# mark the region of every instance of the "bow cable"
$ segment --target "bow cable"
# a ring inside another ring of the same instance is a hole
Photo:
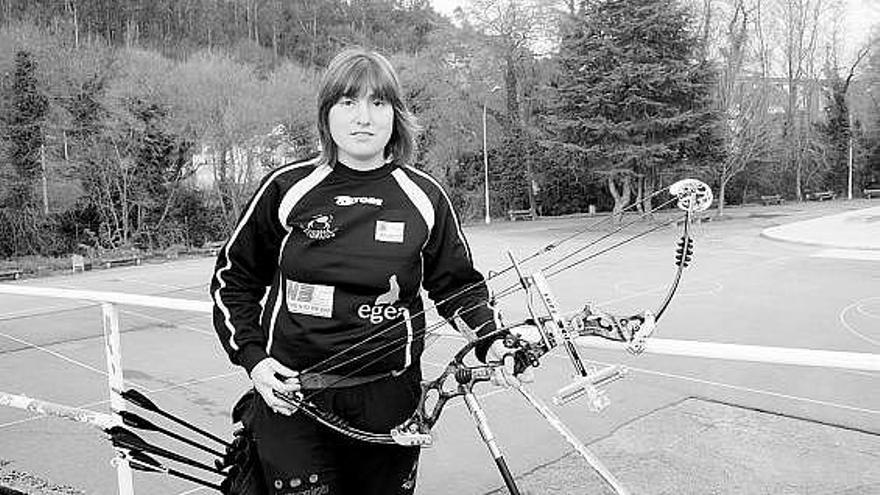
[[[375,333],[347,348],[343,349],[312,365],[300,371],[300,373],[314,372],[326,364],[385,334],[394,330],[407,323],[413,319],[424,315],[429,311],[477,287],[503,275],[510,271],[513,267],[508,267],[495,273],[481,281],[470,284],[438,302],[429,302],[423,310],[402,321],[396,323],[381,331]],[[408,337],[403,337],[391,341],[376,348],[319,371],[326,373],[347,365],[370,354],[380,351],[388,346],[394,346],[391,351],[368,363],[357,370],[359,371],[398,350]],[[612,215],[577,231],[558,241],[554,241],[525,258],[519,264],[523,264],[547,253],[565,243],[587,232],[612,219]],[[643,218],[668,205],[672,201],[668,201],[641,214],[633,220],[618,227],[566,256],[571,256],[589,248],[636,223]],[[444,320],[430,325],[426,325],[425,329],[420,331],[420,338],[434,330],[446,326],[448,322]],[[505,297],[519,290],[506,292],[509,288],[501,292],[496,298]],[[640,202],[634,202],[620,210],[623,212],[637,206]],[[659,227],[653,228],[643,234],[637,235],[636,238],[659,229],[668,224],[664,224]],[[668,189],[664,188],[656,191],[649,196],[650,199]],[[465,314],[478,308],[478,306],[460,311]],[[344,376],[338,381],[351,376],[355,371]],[[424,349],[430,348],[426,345]]]

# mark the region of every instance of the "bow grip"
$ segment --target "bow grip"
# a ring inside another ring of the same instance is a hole
[[[404,425],[393,428],[390,432],[392,438],[397,445],[412,447],[430,447],[433,443],[433,437],[430,432],[425,432],[421,431],[416,423],[410,423],[408,426]]]
[[[656,318],[652,311],[645,311],[640,317],[641,321],[627,343],[627,350],[631,353],[635,355],[641,354],[645,349],[646,341],[654,332],[656,325]]]
[[[599,387],[603,386],[624,377],[627,373],[627,369],[620,365],[613,365],[600,369],[590,369],[586,376],[580,377],[567,386],[560,389],[553,398],[554,405],[560,406],[572,401],[586,394],[589,401],[588,405],[592,411],[599,412],[611,403],[607,396]]]

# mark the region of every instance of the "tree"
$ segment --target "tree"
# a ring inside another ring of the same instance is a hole
[[[714,75],[711,65],[699,56],[700,42],[690,30],[688,12],[674,0],[610,0],[589,5],[574,17],[563,36],[559,60],[561,76],[557,85],[558,99],[548,123],[555,131],[557,141],[576,150],[606,176],[609,191],[614,199],[614,211],[618,214],[629,200],[634,183],[638,200],[649,211],[652,192],[680,165],[698,166],[707,158],[718,154],[720,143],[717,139],[717,117],[712,107],[711,91]]]
[[[764,50],[762,46],[757,46],[757,64],[753,63],[750,47],[754,38],[751,26],[757,25],[760,33],[760,5],[749,8],[744,0],[733,0],[733,11],[727,22],[727,28],[719,47],[721,66],[719,81],[715,88],[715,96],[719,110],[725,118],[723,133],[726,152],[721,159],[709,163],[708,167],[718,188],[718,215],[723,216],[728,184],[751,165],[770,161],[774,143],[774,126],[768,110],[772,90],[767,79],[766,66],[763,62]]]
[[[817,105],[819,88],[815,57],[819,39],[819,26],[823,11],[823,0],[781,0],[781,20],[784,38],[782,45],[784,52],[784,60],[785,88],[787,92],[783,137],[785,160],[789,169],[795,172],[795,194],[799,200],[803,199],[805,188],[810,181],[825,165],[819,158],[824,154],[820,149],[823,144],[816,139],[813,124]]]
[[[474,22],[474,27],[490,41],[499,65],[497,69],[505,92],[506,113],[497,114],[504,130],[504,145],[500,151],[502,162],[516,165],[523,170],[510,170],[505,174],[515,178],[514,182],[519,181],[528,199],[528,207],[534,214],[537,208],[535,194],[537,185],[535,168],[530,148],[536,145],[536,129],[530,128],[531,104],[527,96],[535,92],[537,79],[532,70],[535,64],[532,50],[549,25],[550,11],[542,2],[507,0],[471,0],[468,11]]]
[[[849,101],[849,92],[854,79],[857,67],[868,54],[868,48],[865,47],[858,52],[854,61],[845,75],[841,76],[836,67],[826,67],[827,78],[830,82],[830,86],[825,107],[826,120],[819,127],[827,140],[829,154],[830,168],[828,180],[829,185],[836,190],[849,191],[849,161],[855,139],[853,125],[853,118]]]
[[[8,141],[8,157],[14,173],[10,187],[9,205],[18,210],[34,206],[35,200],[35,188],[41,175],[42,157],[44,141],[42,127],[44,117],[48,109],[48,99],[41,88],[36,76],[36,64],[30,52],[20,49],[15,56],[14,71],[11,77],[9,110],[4,117],[5,136]]]

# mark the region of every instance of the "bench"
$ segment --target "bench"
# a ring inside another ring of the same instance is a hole
[[[92,261],[84,256],[82,255],[75,254],[71,256],[71,261],[72,273],[76,273],[78,269],[80,271],[85,271],[92,270]]]
[[[17,280],[22,276],[22,271],[17,269],[13,269],[9,270],[4,270],[0,271],[0,280]]]
[[[774,205],[779,205],[783,204],[785,200],[778,194],[773,195],[762,195],[760,198],[765,206]]]
[[[525,210],[508,210],[508,214],[510,221],[525,220],[534,220],[535,216],[532,210],[527,209]]]
[[[871,199],[875,197],[880,197],[880,188],[867,188],[862,191],[864,195],[867,199]]]
[[[225,245],[225,241],[213,241],[205,244],[201,247],[192,249],[190,252],[202,255],[211,256],[217,256],[220,251]]]
[[[102,260],[102,266],[108,269],[115,266],[132,266],[130,265],[139,266],[141,263],[141,259],[135,256],[133,257],[126,257]]]
[[[820,192],[806,193],[806,198],[809,200],[819,201],[832,200],[835,198],[836,194],[832,191],[822,191]]]

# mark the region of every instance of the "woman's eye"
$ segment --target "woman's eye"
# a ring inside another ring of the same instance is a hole
[[[345,98],[341,98],[337,104],[343,106],[351,106],[355,104],[355,101],[351,98],[343,97]]]
[[[378,106],[376,107],[384,106],[388,104],[387,100],[376,98],[378,99],[373,99],[373,105]]]

